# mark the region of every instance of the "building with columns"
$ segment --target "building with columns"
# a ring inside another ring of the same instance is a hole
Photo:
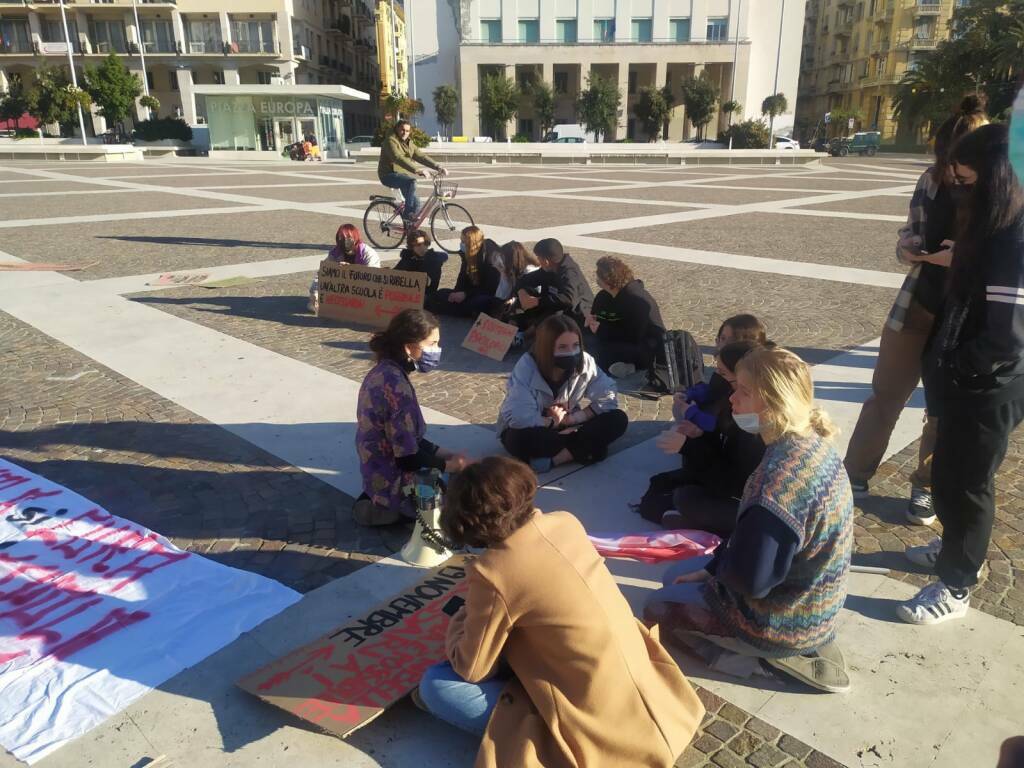
[[[409,91],[406,20],[402,4],[397,0],[377,0],[376,25],[376,37],[378,57],[378,64],[381,76],[381,94],[390,94],[407,95]]]
[[[421,98],[427,107],[422,126],[433,134],[438,128],[431,101],[431,90],[443,83],[455,84],[461,93],[459,133],[470,137],[490,133],[481,123],[476,99],[482,79],[493,72],[523,82],[537,76],[554,86],[557,123],[575,122],[574,100],[591,74],[614,78],[624,99],[613,139],[648,139],[633,112],[640,89],[647,85],[670,86],[679,104],[684,79],[706,73],[720,88],[722,102],[734,97],[743,107],[733,120],[759,116],[762,99],[778,91],[789,97],[790,112],[775,119],[776,134],[790,131],[793,125],[804,18],[804,0],[628,0],[429,0],[417,6],[412,45]],[[527,98],[523,100],[514,132],[539,140],[540,129]],[[669,129],[669,140],[689,138],[693,132],[681,106],[676,106]],[[706,133],[711,139],[728,123],[724,115],[715,115]]]
[[[367,0],[139,0],[135,8],[130,0],[65,0],[73,58],[78,74],[111,53],[123,55],[128,68],[146,80],[151,94],[161,101],[160,115],[178,114],[191,124],[204,121],[192,88],[197,85],[299,85],[340,84],[371,94],[371,100],[346,108],[344,132],[348,135],[371,133],[378,121],[376,97],[380,87],[374,11]],[[43,62],[59,66],[67,65],[67,51],[59,4],[50,0],[0,0],[0,91],[6,90],[8,78],[23,76]],[[94,115],[91,128],[98,134],[106,129],[102,118]]]

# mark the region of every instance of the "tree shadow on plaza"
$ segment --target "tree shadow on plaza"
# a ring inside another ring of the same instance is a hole
[[[109,235],[107,236],[98,236],[98,239],[108,239],[127,242],[146,243],[162,245],[169,245],[230,248],[261,248],[285,250],[320,251],[327,252],[333,244],[326,244],[252,240],[225,238],[215,238],[183,236]]]

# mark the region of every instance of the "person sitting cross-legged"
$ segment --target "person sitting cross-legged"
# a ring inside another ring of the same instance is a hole
[[[438,718],[481,739],[475,763],[478,768],[577,768],[584,766],[670,768],[690,742],[705,711],[686,678],[658,640],[637,619],[579,521],[567,512],[542,513],[533,503],[538,480],[526,465],[506,457],[489,457],[467,468],[450,483],[441,515],[441,527],[455,544],[485,548],[467,567],[465,602],[452,617],[446,635],[446,661],[427,669],[414,696],[417,704]]]
[[[808,367],[796,354],[780,348],[758,348],[745,355],[737,365],[737,388],[732,396],[733,418],[740,429],[761,434],[766,446],[764,457],[746,484],[733,533],[711,556],[683,561],[665,572],[664,587],[651,595],[644,609],[645,620],[660,624],[666,641],[676,642],[697,653],[716,670],[744,677],[764,672],[763,662],[819,690],[844,693],[850,685],[843,657],[835,641],[838,616],[845,600],[853,540],[853,495],[843,464],[829,439],[835,430],[827,416],[813,405],[813,385]]]

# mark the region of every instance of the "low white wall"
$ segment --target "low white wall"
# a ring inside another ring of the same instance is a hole
[[[132,145],[83,145],[79,143],[40,143],[36,140],[23,140],[21,141],[0,141],[0,160],[94,160],[98,162],[143,161],[143,152]]]

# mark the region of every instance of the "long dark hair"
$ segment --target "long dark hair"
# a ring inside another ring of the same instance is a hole
[[[945,120],[937,131],[934,138],[934,152],[936,161],[932,168],[932,180],[938,185],[946,184],[946,173],[950,163],[949,153],[953,145],[965,135],[988,123],[988,119],[985,111],[986,99],[982,96],[968,95],[962,100],[958,111]]]
[[[951,149],[950,162],[969,167],[977,173],[978,177],[960,218],[956,239],[955,254],[951,269],[951,292],[963,301],[971,296],[983,274],[981,261],[984,257],[986,242],[996,232],[1018,224],[1024,216],[1024,192],[1009,160],[1009,130],[1004,124],[988,124],[966,135]]]
[[[385,330],[374,334],[370,339],[369,346],[377,360],[391,360],[403,365],[408,361],[408,354],[405,348],[406,344],[417,344],[423,342],[440,324],[433,314],[420,309],[406,309],[394,316]]]

